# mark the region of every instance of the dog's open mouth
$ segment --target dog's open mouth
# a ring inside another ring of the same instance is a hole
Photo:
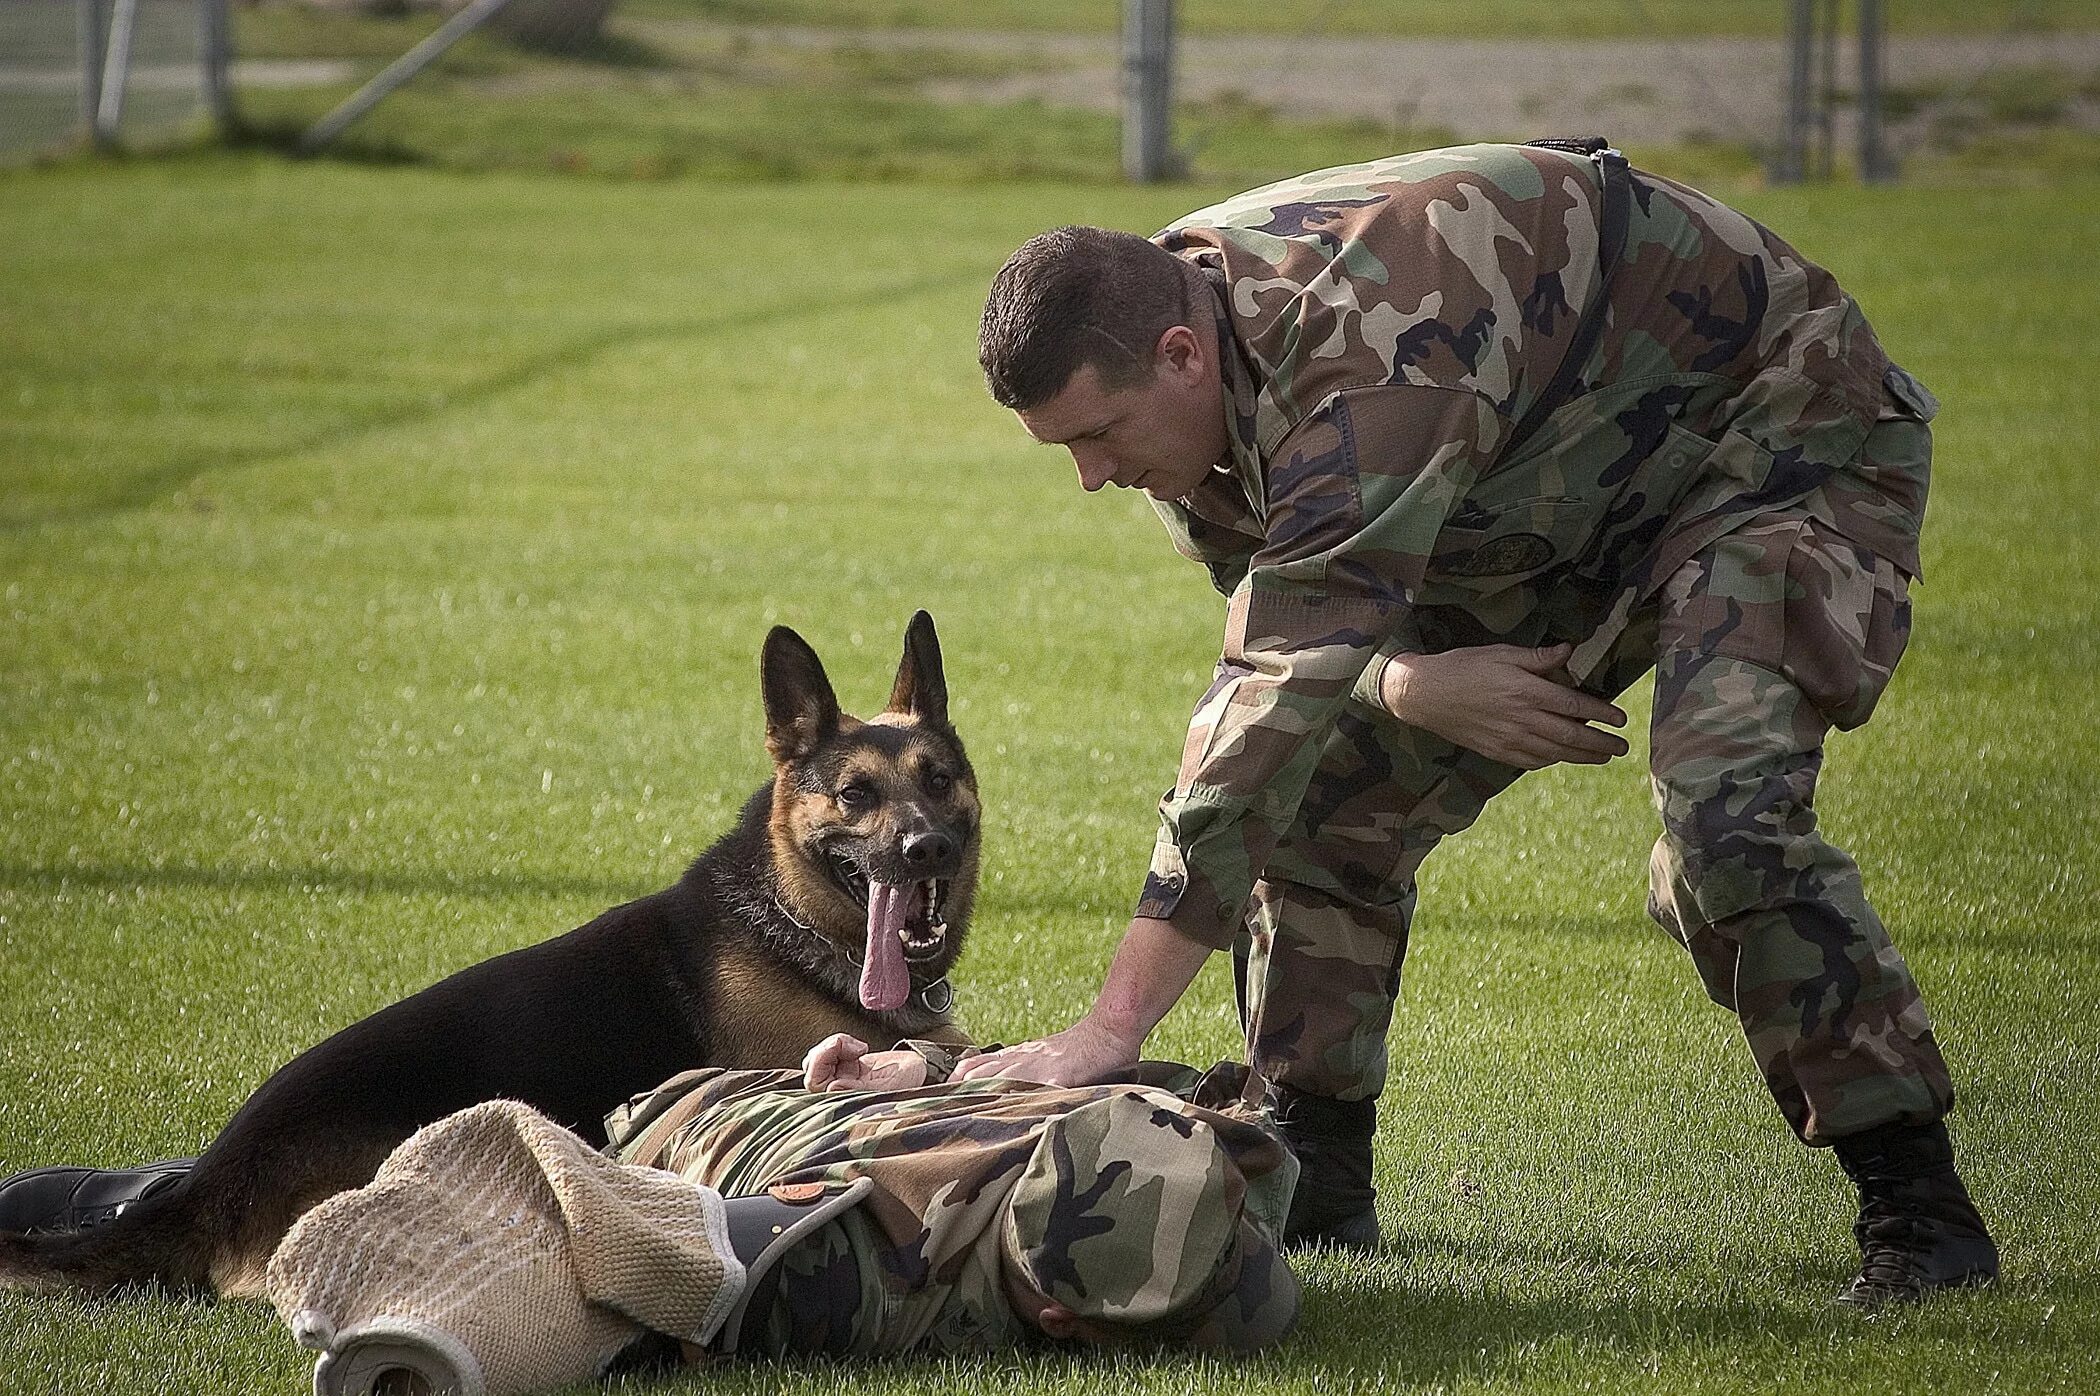
[[[874,882],[846,853],[829,851],[827,861],[833,880],[847,896],[864,907],[867,914],[867,942],[863,956],[860,996],[863,1007],[876,1011],[890,1011],[901,1006],[910,994],[910,963],[934,959],[943,948],[947,927],[942,912],[950,884],[944,879],[923,879],[908,883]]]

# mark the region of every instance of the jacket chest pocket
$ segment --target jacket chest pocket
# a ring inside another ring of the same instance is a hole
[[[1475,487],[1441,529],[1426,580],[1438,595],[1427,599],[1454,601],[1487,596],[1562,567],[1607,590],[1636,574],[1670,521],[1688,507],[1704,507],[1701,491],[1722,499],[1756,489],[1770,468],[1771,457],[1747,438],[1730,433],[1717,442],[1672,423],[1654,449],[1628,463],[1626,438],[1609,431],[1573,438],[1527,466],[1517,479],[1493,474]]]
[[[1578,557],[1592,533],[1602,503],[1566,494],[1545,494],[1489,504],[1469,497],[1440,530],[1426,577],[1427,589],[1452,595],[1480,596],[1504,589]]]

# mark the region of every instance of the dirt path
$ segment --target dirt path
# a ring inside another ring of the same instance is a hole
[[[1180,40],[1178,70],[1183,100],[1242,98],[1294,117],[1343,117],[1446,127],[1466,138],[1598,130],[1622,140],[1674,143],[1703,136],[1755,144],[1769,141],[1782,119],[1785,49],[1777,39],[1529,40],[1391,39],[1267,36],[1193,36]],[[755,43],[795,47],[923,48],[1011,58],[1031,69],[1000,76],[940,79],[921,85],[927,96],[958,101],[1034,101],[1113,110],[1119,97],[1118,44],[1113,36],[1015,34],[984,31],[838,31],[742,26],[736,31]],[[1889,44],[1889,87],[1919,94],[1965,85],[1982,72],[2053,67],[2088,81],[2100,71],[2100,32],[1973,38],[1950,36],[1898,37]],[[1847,92],[1856,86],[1856,52],[1848,42],[1839,53],[1837,83]],[[1930,118],[1930,110],[1892,123],[1900,140],[1904,124]],[[2088,119],[2098,102],[2074,104]]]

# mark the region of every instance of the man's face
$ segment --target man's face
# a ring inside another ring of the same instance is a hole
[[[1038,443],[1062,445],[1071,453],[1083,488],[1092,493],[1107,485],[1141,489],[1157,499],[1186,498],[1227,451],[1222,385],[1213,344],[1207,344],[1188,326],[1173,326],[1163,334],[1155,351],[1152,378],[1127,388],[1105,388],[1096,367],[1083,364],[1054,398],[1015,414]]]

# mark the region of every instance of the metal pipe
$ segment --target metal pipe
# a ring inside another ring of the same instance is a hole
[[[300,153],[312,154],[328,146],[343,130],[506,6],[510,0],[477,0],[453,15],[442,26],[378,74],[300,136]]]
[[[1886,17],[1881,0],[1860,0],[1859,73],[1859,156],[1860,178],[1867,183],[1893,182],[1897,172],[1886,147],[1883,118],[1886,55],[1885,34]]]
[[[1816,100],[1817,168],[1818,176],[1827,182],[1835,177],[1835,109],[1836,105],[1837,41],[1839,22],[1839,0],[1822,0],[1818,61],[1820,69],[1820,84]]]
[[[1123,34],[1122,161],[1126,177],[1136,182],[1156,182],[1175,173],[1171,137],[1173,34],[1173,0],[1125,0]]]
[[[101,75],[105,52],[105,41],[100,0],[76,0],[77,41],[81,71],[80,114],[81,129],[92,139],[99,139],[98,115],[100,103]]]
[[[222,135],[231,124],[232,108],[229,73],[231,39],[227,0],[199,0],[199,38],[201,69],[201,99],[213,128]]]
[[[1790,0],[1788,38],[1789,52],[1787,93],[1778,163],[1773,176],[1776,183],[1795,183],[1805,178],[1807,171],[1807,131],[1812,69],[1815,0]]]
[[[115,0],[101,77],[99,99],[95,122],[95,138],[98,144],[107,146],[115,143],[119,134],[138,9],[138,0]]]

